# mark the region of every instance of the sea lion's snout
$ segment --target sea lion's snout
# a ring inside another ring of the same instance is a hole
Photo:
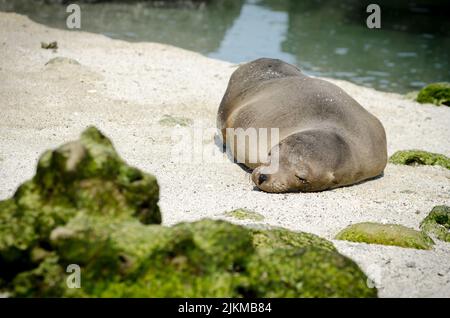
[[[262,191],[272,193],[295,192],[299,191],[304,192],[313,190],[314,186],[308,181],[312,177],[311,172],[311,168],[307,165],[298,161],[297,162],[285,160],[286,156],[282,156],[279,165],[271,165],[271,162],[259,166],[254,169],[252,173],[252,180],[256,186]],[[285,150],[289,150],[286,146],[281,148]],[[279,155],[279,153],[275,151],[275,156]]]
[[[264,167],[260,166],[253,170],[252,175],[251,177],[254,184],[260,189],[264,191],[264,184],[265,182],[267,187],[267,184],[269,179],[269,175],[263,172],[262,169]]]
[[[263,165],[254,169],[252,175],[252,179],[255,185],[262,191],[274,193],[285,192],[289,191],[288,182],[284,179],[282,174],[276,173],[271,172],[269,167]]]

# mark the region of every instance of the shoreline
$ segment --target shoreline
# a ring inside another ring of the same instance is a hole
[[[399,224],[418,229],[419,223],[435,205],[450,204],[450,170],[433,166],[413,167],[388,164],[383,177],[353,186],[318,193],[270,194],[254,191],[248,176],[240,167],[230,162],[218,165],[195,162],[189,164],[172,162],[170,154],[174,146],[172,126],[159,122],[166,115],[202,122],[206,127],[215,127],[216,112],[230,76],[236,66],[230,63],[209,58],[197,53],[167,45],[154,43],[131,43],[92,33],[59,30],[46,27],[18,14],[0,12],[0,46],[2,53],[0,64],[0,96],[3,118],[0,124],[0,199],[10,198],[18,185],[34,175],[37,160],[42,152],[77,138],[86,126],[95,125],[111,139],[120,155],[130,164],[156,176],[161,189],[160,202],[164,225],[207,218],[219,218],[240,224],[258,223],[313,233],[328,239],[350,224],[367,221]],[[383,287],[378,294],[382,297],[450,296],[450,243],[437,242],[434,250],[424,251],[394,247],[345,242],[333,240],[339,251],[355,260],[367,274]],[[450,109],[419,104],[395,93],[381,92],[344,81],[326,78],[342,88],[382,121],[387,133],[389,156],[398,150],[415,148],[450,155]],[[260,213],[265,219],[259,222],[238,221],[222,214],[237,208],[246,208]],[[57,51],[41,49],[40,42],[56,41],[59,47]],[[69,58],[46,65],[54,57]],[[214,141],[207,139],[204,143],[214,147]]]

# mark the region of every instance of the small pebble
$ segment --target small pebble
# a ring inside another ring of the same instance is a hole
[[[407,262],[406,265],[408,268],[415,268],[416,266],[415,262]]]

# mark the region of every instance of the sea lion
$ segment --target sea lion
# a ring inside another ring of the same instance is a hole
[[[223,143],[236,160],[253,170],[251,179],[259,189],[267,192],[320,191],[353,184],[381,175],[387,163],[387,150],[385,130],[380,121],[339,87],[327,81],[306,76],[295,66],[276,59],[262,58],[240,66],[232,75],[218,111],[217,126],[220,131]],[[237,142],[238,137],[237,128],[241,128],[241,133],[249,129],[278,128],[279,138],[275,143],[269,141],[266,145]],[[255,160],[249,160],[250,152],[256,149],[262,150]],[[267,153],[266,159],[260,153]]]

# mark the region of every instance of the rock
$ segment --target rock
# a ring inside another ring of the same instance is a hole
[[[65,57],[56,57],[51,59],[44,65],[59,65],[63,64],[74,65],[80,65],[80,63],[74,59],[69,58]]]
[[[173,127],[177,125],[185,127],[188,126],[192,125],[193,123],[192,119],[183,117],[176,117],[169,115],[165,114],[159,121],[160,124],[166,126]]]
[[[292,249],[267,249],[252,259],[247,268],[250,283],[244,290],[243,296],[272,297],[315,297],[377,297],[377,289],[368,287],[368,280],[355,263],[349,259],[336,252],[330,252],[320,248]]]
[[[50,43],[45,42],[41,42],[41,48],[46,49],[54,49],[54,50],[58,49],[58,45],[56,41],[52,41],[54,42],[48,42]]]
[[[417,97],[417,102],[422,103],[429,103],[434,104],[439,106],[442,105],[450,106],[450,83],[444,82],[439,83],[433,83],[428,85],[421,89]]]
[[[258,248],[285,248],[292,247],[296,248],[313,247],[320,248],[332,252],[337,250],[330,241],[319,237],[313,234],[301,232],[299,233],[280,228],[272,227],[268,229],[252,229],[253,245]]]
[[[411,165],[439,165],[447,169],[450,169],[450,159],[444,155],[420,150],[406,150],[402,151],[397,151],[389,158],[389,162],[394,164]]]
[[[429,235],[434,236],[440,240],[450,242],[450,206],[441,205],[443,206],[435,206],[431,211],[427,217],[421,222],[420,227],[423,231]]]
[[[134,217],[147,224],[162,222],[158,205],[159,191],[156,178],[127,165],[117,154],[111,142],[96,128],[90,127],[84,131],[79,140],[67,143],[55,150],[44,152],[38,163],[36,175],[18,188],[12,198],[0,202],[0,266],[4,275],[14,275],[19,271],[31,266],[31,253],[34,248],[47,246],[53,229],[63,225],[79,214],[96,215],[111,218],[124,219]]]
[[[416,267],[416,263],[414,262],[406,262],[406,267],[411,268],[415,268]]]
[[[15,296],[35,296],[120,297],[376,297],[377,291],[366,286],[367,278],[354,262],[336,252],[331,243],[317,237],[308,236],[306,240],[296,239],[292,245],[284,237],[301,237],[305,235],[284,230],[285,235],[271,235],[273,245],[256,244],[251,230],[223,221],[204,220],[191,223],[184,223],[171,227],[143,224],[134,220],[112,221],[104,217],[80,214],[64,226],[73,235],[58,237],[51,241],[53,252],[37,268],[20,273],[13,282]],[[79,264],[81,268],[81,289],[70,289],[65,287],[66,274],[64,270],[68,264]]]
[[[224,215],[230,217],[241,220],[246,220],[261,221],[265,218],[262,215],[256,212],[245,209],[236,209],[236,210],[225,212]]]
[[[341,240],[345,240],[355,242],[362,242],[372,244],[391,245],[403,247],[407,248],[424,249],[428,250],[432,248],[434,244],[433,240],[424,233],[406,227],[401,225],[391,224],[383,224],[367,222],[350,225],[346,228],[336,235],[336,239]]]

